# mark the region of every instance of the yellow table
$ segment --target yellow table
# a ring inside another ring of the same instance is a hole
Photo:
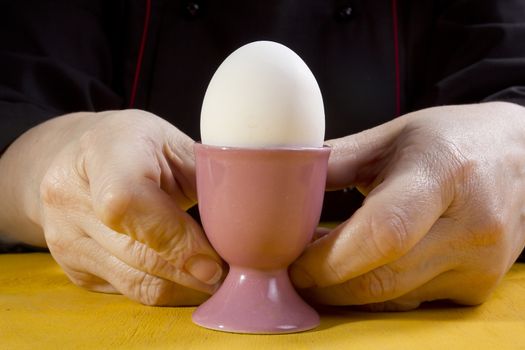
[[[350,311],[342,308],[321,310],[321,326],[316,330],[299,334],[281,335],[245,335],[222,333],[204,329],[192,324],[191,319],[192,308],[147,307],[128,300],[123,296],[92,293],[72,285],[49,254],[39,254],[0,255],[0,349],[215,349],[242,350],[261,349],[395,349],[525,349],[525,264],[516,264],[488,302],[478,307],[429,307],[412,312],[398,313],[370,313]]]

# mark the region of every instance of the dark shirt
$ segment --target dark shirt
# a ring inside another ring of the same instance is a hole
[[[149,110],[168,120],[195,139],[199,138],[198,125],[200,109],[205,90],[214,71],[228,54],[247,42],[266,39],[281,42],[297,52],[310,67],[317,79],[324,97],[327,121],[326,138],[343,136],[383,123],[399,114],[434,105],[469,103],[491,100],[505,100],[525,104],[525,2],[520,0],[408,1],[399,0],[325,1],[238,1],[86,0],[0,0],[0,109],[1,117],[0,148],[5,146],[29,127],[53,116],[74,111],[94,111],[131,107]],[[137,67],[139,52],[142,63]]]
[[[5,147],[27,129],[51,117],[74,111],[98,111],[131,107],[148,110],[169,121],[193,138],[198,140],[200,106],[208,83],[217,67],[227,55],[242,45],[255,40],[271,40],[283,43],[299,54],[308,65],[317,79],[324,97],[327,139],[348,135],[385,122],[400,114],[430,106],[502,100],[525,105],[525,1],[521,0],[409,0],[366,0],[334,1],[281,0],[254,1],[232,0],[221,1],[129,0],[0,0],[0,149]],[[324,220],[345,220],[359,206],[362,199],[358,192],[350,191],[326,194]]]

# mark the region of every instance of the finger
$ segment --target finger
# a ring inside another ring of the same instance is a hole
[[[53,257],[75,284],[91,290],[105,292],[113,292],[117,291],[135,300],[145,304],[164,305],[193,305],[202,302],[208,294],[200,292],[134,268],[111,254],[72,222],[69,217],[64,218],[60,210],[45,205],[43,208],[45,220],[43,224],[47,243]],[[108,286],[104,281],[108,282],[112,287]]]
[[[404,127],[406,123],[406,118],[401,117],[376,127],[356,134],[337,139],[325,141],[331,148],[331,152],[329,160],[327,178],[327,189],[340,189],[357,185],[362,179],[366,179],[372,177],[388,154],[391,150],[393,144]]]
[[[419,170],[420,164],[414,164],[394,167],[382,183],[371,192],[360,209],[347,221],[326,236],[312,243],[292,266],[290,273],[293,281],[298,288],[323,287],[339,284],[400,258],[416,245],[446,209],[452,200],[451,191],[443,191],[444,185],[432,177]]]
[[[147,181],[141,185],[136,184],[131,198],[124,213],[112,217],[111,211],[115,211],[114,206],[119,204],[115,202],[104,208],[108,211],[102,221],[114,230],[125,233],[132,239],[142,243],[155,251],[179,271],[185,270],[190,272],[194,277],[206,283],[215,284],[222,273],[221,260],[209,245],[200,226],[185,212],[180,210],[173,202],[170,197],[161,191],[152,183]],[[126,196],[123,192],[114,196]]]
[[[89,214],[77,216],[77,222],[85,233],[94,239],[109,252],[136,269],[168,279],[191,288],[211,293],[216,289],[222,276],[222,269],[217,267],[215,261],[208,263],[205,258],[203,263],[200,255],[192,255],[191,242],[179,242],[183,246],[175,252],[168,252],[162,257],[160,253],[150,248],[147,244],[141,243],[129,236],[117,233],[106,226],[95,217]],[[52,207],[47,210],[47,215],[52,215],[56,220],[60,220],[61,212]],[[85,196],[87,201],[87,192],[82,193],[78,192],[77,196]],[[146,220],[139,225],[144,228]],[[189,223],[190,218],[185,218]],[[82,202],[81,198],[76,199]]]
[[[166,156],[170,170],[170,174],[166,171],[166,175],[176,179],[175,183],[179,185],[176,187],[182,190],[174,192],[178,193],[183,193],[185,198],[190,200],[189,206],[182,208],[186,210],[197,203],[196,183],[194,146],[195,142],[189,137],[174,127],[170,125],[171,132],[167,133],[167,141],[163,147],[163,152]],[[178,203],[180,198],[174,198]]]
[[[142,243],[154,250],[177,269],[189,271],[194,277],[204,282],[212,281],[215,285],[212,277],[222,275],[221,260],[209,244],[200,226],[174,201],[172,197],[160,188],[159,168],[154,166],[156,157],[148,143],[137,145],[123,145],[116,142],[103,155],[99,153],[93,154],[85,162],[86,172],[90,185],[94,210],[102,222],[113,230],[127,235],[133,239]]]
[[[44,218],[43,227],[48,248],[54,259],[73,283],[81,287],[91,291],[106,293],[119,293],[110,283],[105,280],[87,272],[83,267],[79,266],[76,261],[81,254],[81,252],[75,250],[72,243],[80,239],[87,238],[87,236],[69,220],[65,220],[59,215],[61,211],[44,204],[43,208]],[[71,267],[77,265],[77,270]]]
[[[90,217],[82,219],[82,227],[85,232],[107,251],[125,263],[138,270],[169,280],[173,281],[184,286],[210,294],[214,292],[219,286],[222,275],[221,270],[206,271],[202,271],[198,279],[196,278],[183,268],[175,266],[167,260],[160,256],[157,252],[146,245],[130,238],[129,236],[120,234],[103,225],[99,220],[94,217]]]
[[[202,303],[208,296],[207,294],[187,288],[173,282],[147,273],[133,268],[109,253],[89,237],[84,237],[73,242],[71,249],[77,252],[83,252],[77,255],[77,259],[72,259],[68,265],[68,269],[80,271],[84,271],[98,277],[103,280],[108,281],[117,291],[131,299],[146,305],[196,305]],[[82,284],[81,280],[72,280],[77,283]]]
[[[486,301],[493,290],[487,287],[481,282],[465,278],[466,274],[462,272],[452,270],[444,273],[438,276],[415,290],[397,298],[383,302],[361,305],[363,310],[379,312],[386,311],[408,311],[418,308],[422,303],[442,300],[446,300],[456,304],[473,306],[478,305]]]
[[[428,234],[409,252],[401,258],[390,263],[376,268],[368,272],[337,285],[320,288],[314,288],[304,292],[310,299],[320,304],[337,305],[361,305],[382,302],[398,298],[417,289],[444,272],[453,269],[458,263],[454,257],[454,253],[450,248],[450,242],[456,235],[458,230],[455,220],[444,218],[437,221]]]

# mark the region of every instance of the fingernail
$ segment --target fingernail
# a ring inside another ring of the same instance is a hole
[[[315,286],[315,283],[312,277],[303,270],[302,268],[294,267],[290,272],[290,277],[293,283],[296,287],[301,289],[310,288]]]
[[[185,264],[185,268],[187,272],[200,281],[207,284],[212,285],[217,283],[220,279],[222,275],[222,269],[220,265],[215,261],[209,257],[202,255],[195,255],[188,259]]]

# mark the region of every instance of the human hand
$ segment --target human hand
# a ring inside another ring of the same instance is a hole
[[[55,157],[45,173],[40,187],[41,209],[40,219],[48,246],[53,256],[74,283],[93,291],[121,293],[134,300],[151,305],[175,305],[198,304],[216,289],[222,274],[220,257],[212,250],[199,225],[184,211],[196,203],[193,145],[193,141],[167,122],[149,113],[135,110],[128,110],[87,116],[90,120],[77,136],[72,138]]]
[[[474,305],[484,302],[524,248],[525,239],[525,109],[514,104],[494,102],[475,105],[447,106],[427,109],[408,114],[385,124],[358,134],[326,142],[332,146],[327,185],[331,188],[357,187],[366,197],[363,206],[348,220],[310,245],[289,271],[295,285],[303,290],[304,295],[316,302],[335,305],[361,305],[370,310],[407,310],[417,308],[422,302],[443,299],[448,299],[460,304]]]

